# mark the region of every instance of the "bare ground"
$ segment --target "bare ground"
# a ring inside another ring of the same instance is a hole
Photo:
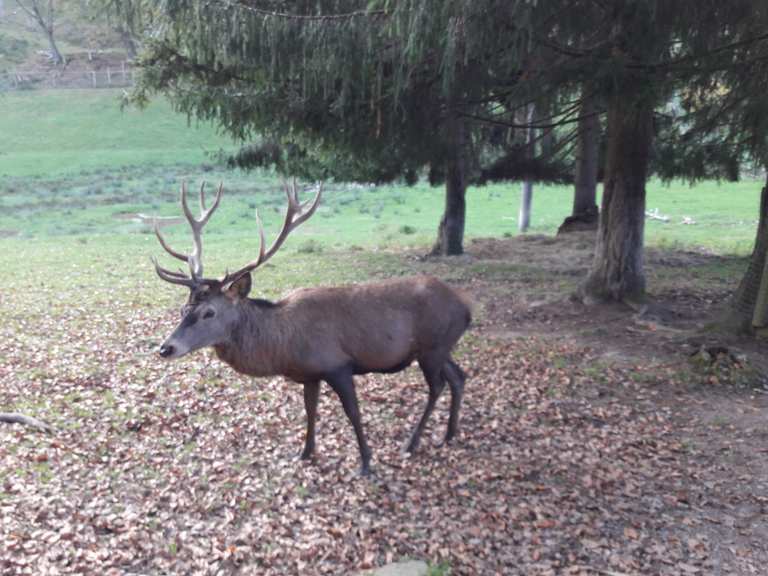
[[[376,477],[369,481],[356,477],[357,457],[351,431],[336,400],[326,393],[321,397],[317,460],[307,466],[296,461],[304,428],[300,389],[279,379],[252,381],[236,376],[205,353],[170,366],[158,363],[150,351],[176,315],[145,308],[122,310],[118,296],[107,309],[51,312],[31,323],[10,314],[0,337],[0,406],[28,412],[58,427],[52,438],[12,426],[0,427],[0,574],[344,574],[408,557],[425,559],[456,574],[669,574],[762,574],[768,561],[768,452],[763,367],[765,345],[718,334],[705,324],[733,290],[745,262],[701,253],[650,250],[647,261],[652,305],[640,311],[620,306],[585,307],[568,299],[589,265],[591,244],[587,236],[476,241],[458,260],[423,260],[410,253],[396,255],[402,271],[435,273],[464,288],[477,303],[475,324],[456,355],[469,374],[460,438],[451,448],[439,447],[448,405],[443,397],[418,455],[406,459],[399,451],[426,398],[419,371],[359,379],[366,428],[375,452]],[[65,321],[68,335],[51,350],[50,333]],[[99,357],[95,367],[86,361],[89,354]]]

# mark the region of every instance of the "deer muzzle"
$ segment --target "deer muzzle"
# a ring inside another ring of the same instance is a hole
[[[176,350],[174,346],[170,344],[165,343],[160,346],[158,350],[158,354],[163,358],[172,358]]]

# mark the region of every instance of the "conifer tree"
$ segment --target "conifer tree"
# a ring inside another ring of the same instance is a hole
[[[498,179],[571,179],[573,170],[564,162],[578,137],[578,123],[595,112],[581,113],[583,95],[588,94],[606,110],[606,155],[602,204],[595,259],[582,291],[587,300],[634,300],[644,295],[643,248],[645,185],[654,156],[654,142],[672,101],[691,101],[686,118],[672,120],[696,124],[695,118],[738,96],[745,83],[734,81],[745,69],[739,59],[765,58],[768,7],[763,0],[545,0],[514,2],[504,0],[169,0],[132,0],[116,3],[126,22],[149,33],[138,99],[158,90],[170,94],[179,109],[199,118],[216,120],[225,130],[244,140],[263,139],[240,158],[245,162],[275,163],[287,170],[380,181],[401,177],[412,180],[428,167],[431,181],[446,182],[446,206],[434,252],[449,254],[461,252],[466,184]],[[560,129],[556,159],[527,158],[514,135],[532,127],[542,131]],[[551,118],[519,122],[519,111],[544,100],[551,102]],[[703,130],[711,139],[714,128]]]
[[[462,253],[466,188],[477,124],[468,119],[479,109],[484,108],[495,90],[509,83],[509,78],[497,76],[499,67],[516,68],[515,36],[505,26],[513,19],[516,8],[500,0],[475,3],[453,0],[355,1],[351,0],[285,1],[170,0],[162,3],[140,2],[118,3],[126,22],[150,31],[138,99],[158,90],[169,94],[179,109],[199,118],[216,120],[225,130],[244,140],[261,137],[260,145],[247,147],[237,159],[242,163],[277,163],[281,168],[306,174],[321,173],[342,178],[384,181],[400,177],[413,181],[421,169],[428,168],[433,181],[442,180],[446,186],[446,205],[434,251],[441,254]],[[507,49],[488,67],[488,38],[497,38]]]

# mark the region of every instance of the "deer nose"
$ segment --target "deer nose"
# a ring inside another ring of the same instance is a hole
[[[166,358],[170,356],[174,353],[175,349],[172,345],[162,344],[158,351],[158,352],[161,357]]]

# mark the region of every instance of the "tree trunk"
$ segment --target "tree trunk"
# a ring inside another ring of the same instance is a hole
[[[52,56],[54,63],[58,66],[66,64],[66,60],[62,54],[59,50],[54,38],[53,27],[52,22],[49,28],[41,24],[48,40]]]
[[[572,214],[565,218],[558,230],[558,234],[577,231],[593,231],[597,229],[599,220],[596,199],[597,181],[599,158],[599,148],[600,126],[599,117],[595,112],[595,107],[591,97],[584,90],[580,111],[578,142],[575,163],[575,181]]]
[[[597,214],[596,194],[598,169],[600,123],[591,96],[584,94],[580,109],[578,145],[576,157],[574,198],[572,215],[576,216],[584,214]]]
[[[532,202],[533,186],[533,181],[527,177],[522,186],[521,202],[518,221],[518,228],[520,233],[526,232],[530,226],[530,219]],[[526,130],[525,142],[526,144],[525,153],[528,158],[533,158],[535,155],[535,144],[534,140],[535,134],[534,130],[530,125],[534,121],[535,107],[532,103],[527,106],[526,121],[529,125]]]
[[[622,95],[632,91],[618,91],[611,99],[608,111],[608,146],[602,203],[594,261],[582,291],[585,300],[633,300],[643,296],[645,289],[645,279],[643,269],[643,242],[645,211],[645,189],[649,152],[653,136],[652,114],[653,106],[650,100],[641,98],[634,102]]]
[[[524,233],[530,228],[530,218],[532,202],[533,186],[533,182],[530,180],[525,180],[522,185],[521,203],[519,212],[518,223],[518,228],[520,233]]]
[[[768,174],[766,174],[766,183],[761,193],[759,221],[753,250],[747,270],[742,279],[735,295],[732,306],[736,313],[739,329],[748,332],[753,332],[758,328],[764,328],[766,324],[766,311],[768,296],[768,283],[766,261],[766,255],[768,251]]]
[[[133,60],[137,58],[138,52],[137,42],[133,34],[128,29],[121,25],[118,25],[116,29],[127,55],[129,59]]]
[[[459,255],[463,253],[463,239],[464,235],[466,206],[465,199],[467,176],[466,172],[467,166],[466,156],[467,148],[467,138],[465,120],[456,117],[448,122],[448,130],[452,140],[450,155],[447,166],[446,181],[445,210],[439,226],[437,239],[430,254],[435,255]]]
[[[542,133],[539,140],[541,157],[547,159],[552,158],[556,143],[556,135],[554,127],[547,129],[542,129]],[[544,98],[538,106],[538,116],[542,125],[552,121],[552,101],[548,98]]]
[[[37,23],[47,38],[51,52],[51,56],[56,65],[65,65],[66,61],[59,49],[55,41],[54,32],[54,4],[49,0],[47,12],[40,5],[40,0],[34,0],[29,7],[20,0],[16,0],[17,5]],[[47,14],[47,19],[44,15]]]

